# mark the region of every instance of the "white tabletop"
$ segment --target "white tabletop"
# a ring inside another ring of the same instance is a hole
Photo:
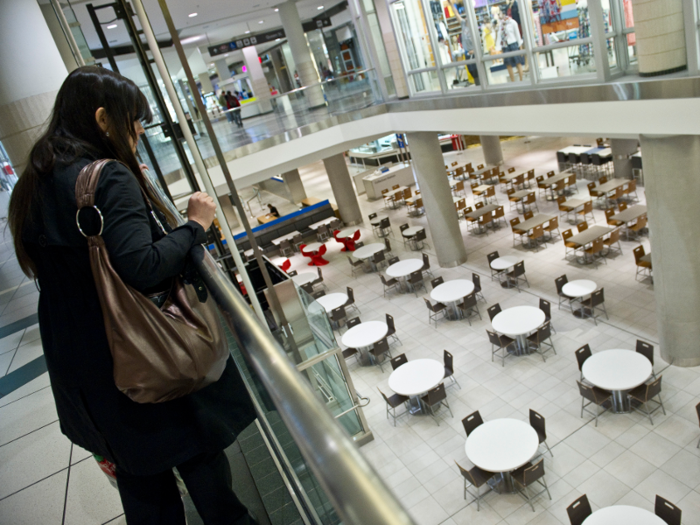
[[[311,251],[315,252],[319,250],[323,243],[316,242],[308,244],[303,248],[305,252]]]
[[[465,447],[466,455],[472,463],[480,468],[489,472],[509,472],[518,468],[530,461],[537,452],[539,441],[536,431],[527,423],[514,419],[505,418],[489,421],[484,423],[471,432],[466,441]]]
[[[583,525],[666,525],[664,521],[653,513],[644,509],[636,507],[624,505],[617,505],[600,509],[594,512],[583,521]]]
[[[358,227],[350,227],[342,230],[337,234],[337,237],[340,238],[352,237],[359,229]]]
[[[510,336],[515,336],[527,334],[533,332],[545,322],[545,313],[537,307],[529,306],[518,306],[504,310],[495,316],[492,322],[493,329],[497,332]]]
[[[371,219],[370,220],[370,224],[374,225],[378,225],[381,221],[387,218],[388,218],[388,216],[384,214],[378,214],[375,218]]]
[[[389,387],[396,393],[407,396],[416,396],[427,392],[436,387],[443,381],[445,372],[444,364],[439,361],[432,359],[417,359],[406,363],[400,366],[395,370],[391,374],[388,381]]]
[[[405,237],[410,237],[415,235],[419,231],[425,228],[422,226],[413,226],[415,227],[410,227],[406,229],[401,234]]]
[[[277,266],[281,266],[286,263],[289,259],[285,257],[278,257],[271,259],[271,262]]]
[[[410,274],[423,268],[423,263],[422,259],[405,259],[393,264],[386,269],[386,274],[392,277],[404,277],[410,275]]]
[[[313,224],[309,225],[309,228],[315,230],[320,226],[323,225],[328,225],[335,220],[336,220],[336,217],[331,217],[324,219]]]
[[[385,337],[388,331],[388,326],[385,322],[379,321],[363,322],[347,330],[343,335],[341,341],[347,347],[357,348],[370,346]]]
[[[353,252],[353,256],[358,259],[366,259],[373,256],[373,255],[386,249],[386,245],[382,243],[374,243],[367,245],[363,246],[357,249]]]
[[[309,283],[318,278],[318,276],[316,273],[306,272],[302,272],[292,277],[292,280],[299,286]]]
[[[464,279],[457,279],[442,283],[432,290],[430,296],[432,300],[444,303],[457,302],[474,291],[474,285],[472,281]]]
[[[566,283],[562,288],[562,292],[566,295],[570,297],[582,297],[590,294],[597,289],[597,284],[591,280],[584,280],[576,280]]]
[[[348,298],[347,294],[343,293],[334,293],[330,294],[327,294],[315,300],[327,311],[329,313],[333,310],[343,305],[347,302]]]
[[[495,270],[504,270],[512,267],[523,259],[518,256],[504,256],[498,258],[491,262],[491,268]]]
[[[651,376],[652,370],[651,362],[643,355],[631,350],[613,349],[595,353],[585,360],[582,369],[583,377],[597,387],[608,390],[630,390],[642,384]]]
[[[299,235],[300,235],[300,232],[296,231],[290,233],[275,239],[271,241],[274,245],[279,245],[282,241],[287,240],[291,240],[294,236]]]

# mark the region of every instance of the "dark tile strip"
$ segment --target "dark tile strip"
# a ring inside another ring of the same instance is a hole
[[[28,327],[38,323],[38,313],[34,313],[34,314],[9,324],[0,328],[0,339],[4,338]]]
[[[47,371],[45,357],[42,355],[27,364],[8,374],[0,379],[0,398],[5,396],[36,378]]]

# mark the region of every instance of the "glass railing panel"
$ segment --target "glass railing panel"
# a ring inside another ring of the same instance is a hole
[[[514,56],[484,61],[484,67],[486,71],[487,81],[489,85],[502,85],[520,82],[526,82],[529,86],[529,70],[525,72],[525,54],[523,53]]]
[[[413,92],[417,94],[435,92],[439,92],[441,89],[437,71],[432,69],[431,71],[426,71],[409,75],[409,80]]]

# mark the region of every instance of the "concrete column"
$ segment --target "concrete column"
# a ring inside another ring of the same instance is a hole
[[[67,75],[67,71],[41,10],[36,0],[2,0],[0,4],[0,71],[4,72],[0,77],[0,138],[17,173],[21,173],[26,165],[30,150],[41,133],[54,105],[57,92]]]
[[[639,76],[654,76],[682,70],[687,68],[687,62],[683,0],[632,0],[639,67]]]
[[[700,192],[700,177],[696,177],[697,167],[700,162],[700,136],[649,136],[641,135],[640,140],[644,163],[645,189],[651,233],[650,238],[661,357],[673,365],[687,367],[700,365],[700,316],[700,266],[697,262],[700,258],[700,244],[694,242],[693,235],[700,220],[700,211],[696,197]]]
[[[281,174],[291,197],[292,202],[299,203],[307,197],[298,169],[297,169]]]
[[[439,263],[441,267],[455,267],[467,261],[467,255],[461,233],[458,216],[453,201],[448,179],[445,174],[444,161],[437,134],[433,132],[406,133],[411,153],[414,176],[420,188],[429,228]]]
[[[231,80],[231,75],[227,64],[225,59],[220,59],[214,62],[219,79],[219,85],[226,83]]]
[[[51,4],[45,4],[40,6],[43,15],[59,52],[68,72],[71,72],[79,66],[74,56],[69,43],[64,33],[58,18]]]
[[[336,203],[343,222],[348,225],[356,225],[363,222],[363,218],[355,192],[352,180],[346,165],[344,155],[338,154],[322,160],[328,176]]]
[[[375,0],[374,4],[382,35],[397,96],[401,99],[409,97],[409,92],[403,67],[401,62],[400,53],[391,21],[389,10],[387,2],[379,0]]]
[[[270,92],[267,80],[264,74],[255,46],[250,46],[243,49],[243,54],[248,74],[252,87],[253,93],[258,103],[260,113],[268,113],[273,111]]]
[[[504,163],[503,155],[499,136],[479,136],[482,147],[485,163],[487,165],[498,166]]]
[[[198,75],[198,79],[201,85],[202,94],[213,93],[214,91],[213,85],[209,76],[209,72],[205,72]]]
[[[616,178],[633,179],[632,163],[629,157],[632,154],[637,152],[638,148],[638,139],[611,139],[610,143],[613,157],[614,173]]]
[[[312,58],[296,5],[293,0],[289,0],[286,2],[278,5],[279,13],[299,77],[303,86],[308,86],[319,83],[320,79]],[[310,108],[315,108],[325,105],[325,100],[320,85],[304,91]],[[292,70],[292,78],[294,73]]]

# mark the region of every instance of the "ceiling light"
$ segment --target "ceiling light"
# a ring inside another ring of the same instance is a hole
[[[107,29],[113,29],[118,27],[118,24],[112,24],[107,26]]]
[[[184,45],[195,42],[203,38],[201,35],[199,36],[195,36],[183,39],[180,43],[183,45]]]
[[[279,41],[282,39],[278,38],[274,41]]]
[[[250,30],[248,30],[244,32],[246,33],[244,34],[249,34],[250,32]]]
[[[275,8],[274,11],[277,12],[280,10],[277,8]]]
[[[191,13],[187,16],[191,18],[198,16],[197,15],[199,14],[196,12],[192,13]]]
[[[224,57],[229,57],[229,54],[225,54]]]
[[[318,5],[317,10],[323,10],[324,8],[324,6],[319,6]]]
[[[264,23],[264,20],[262,20],[257,23],[262,24]]]

